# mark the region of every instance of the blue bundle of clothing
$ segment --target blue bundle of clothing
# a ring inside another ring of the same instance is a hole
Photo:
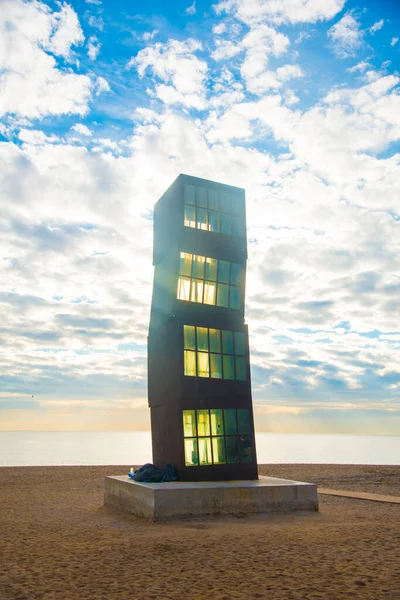
[[[128,476],[135,481],[140,482],[170,482],[175,481],[178,479],[176,471],[172,464],[166,464],[161,469],[150,463],[147,463],[138,469],[133,473],[128,473]]]

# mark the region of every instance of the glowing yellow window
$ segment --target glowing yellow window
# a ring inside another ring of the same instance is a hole
[[[198,363],[198,373],[197,373],[199,377],[209,377],[209,354],[204,352],[199,352],[197,353]]]
[[[199,465],[211,465],[212,463],[211,442],[211,438],[198,438],[199,452]]]
[[[216,301],[216,283],[212,282],[205,282],[204,289],[204,304],[213,305],[215,305]]]
[[[195,466],[199,464],[199,461],[197,447],[197,438],[191,439],[184,439],[185,459],[185,466]]]
[[[194,302],[202,303],[203,297],[203,292],[204,282],[200,280],[192,280],[190,299],[193,303]]]
[[[177,298],[181,300],[189,301],[190,297],[190,279],[185,279],[187,278],[180,277],[178,280]]]
[[[196,352],[188,350],[184,350],[184,375],[189,376],[196,376]]]

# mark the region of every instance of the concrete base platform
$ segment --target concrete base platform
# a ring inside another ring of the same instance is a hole
[[[139,483],[132,480],[127,476],[107,476],[105,480],[104,504],[138,516],[154,520],[161,520],[186,517],[196,517],[206,515],[238,515],[258,513],[297,511],[318,511],[317,485],[269,477],[262,477],[254,481],[183,482],[157,483]]]

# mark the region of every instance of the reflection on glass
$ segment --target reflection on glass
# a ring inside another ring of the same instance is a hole
[[[194,350],[196,349],[195,342],[195,327],[193,326],[184,325],[184,347],[185,349]]]
[[[212,282],[205,282],[204,289],[204,304],[213,305],[215,305],[216,301],[216,284]]]
[[[218,281],[222,283],[229,283],[229,271],[230,263],[226,261],[220,260],[218,262]]]
[[[223,355],[223,378],[226,379],[233,380],[234,378],[233,356],[229,355]]]
[[[218,436],[224,435],[224,430],[223,413],[222,409],[210,409],[211,429],[211,435],[214,436],[220,435]]]
[[[218,211],[219,209],[219,201],[218,203],[219,194],[217,190],[213,189],[209,189],[208,194],[208,196],[209,208],[213,210]]]
[[[245,463],[247,462],[251,462],[252,460],[252,446],[251,437],[249,436],[241,436],[239,439],[239,445],[243,440],[243,446],[240,458],[241,462]]]
[[[217,266],[218,262],[217,259],[211,258],[206,258],[205,271],[205,279],[208,280],[212,281],[216,281],[217,277]]]
[[[232,235],[235,236],[240,237],[244,235],[244,222],[242,218],[237,216],[232,216]]]
[[[208,329],[203,327],[197,327],[197,350],[202,351],[208,352]]]
[[[187,253],[181,252],[180,255],[180,275],[187,276],[185,277],[190,277],[191,275],[192,255]]]
[[[239,309],[241,305],[240,298],[240,288],[236,286],[231,286],[230,289],[230,297],[229,304],[230,308],[237,309]]]
[[[198,436],[210,436],[210,430],[209,411],[207,410],[197,410],[197,424]]]
[[[199,454],[199,465],[211,465],[212,463],[211,442],[211,438],[198,438]]]
[[[236,413],[236,409],[225,409],[224,411],[225,433],[227,435],[233,435],[237,433]]]
[[[236,374],[235,379],[240,381],[244,381],[247,379],[246,370],[246,362],[244,357],[236,357],[235,360]]]
[[[231,267],[230,282],[233,285],[238,285],[238,286],[242,285],[242,281],[243,267],[239,264],[235,263],[231,263]]]
[[[240,462],[239,453],[239,439],[235,435],[231,437],[226,437],[226,441],[227,463],[235,463]]]
[[[184,219],[184,224],[186,227],[190,227],[194,228],[196,227],[196,223],[195,208],[190,206],[185,206]]]
[[[209,353],[199,352],[197,353],[198,363],[198,376],[201,377],[209,377]]]
[[[196,429],[195,410],[183,410],[183,421],[184,437],[196,437]]]
[[[250,432],[250,423],[249,410],[245,409],[239,409],[237,410],[238,422],[238,428],[239,434],[249,434]]]
[[[187,204],[195,204],[195,186],[193,185],[188,184],[184,184],[184,202]]]
[[[204,275],[205,257],[201,256],[198,256],[194,255],[193,258],[193,267],[192,276],[196,278],[203,279],[204,279]]]
[[[206,209],[198,208],[196,212],[197,214],[197,227],[198,229],[207,230],[208,226],[207,225],[207,213]]]
[[[224,284],[218,284],[217,295],[217,306],[224,307],[228,307],[229,287],[228,285]]]
[[[217,354],[210,354],[210,363],[211,377],[214,378],[218,378],[218,379],[222,378],[222,372],[221,355]]]
[[[235,345],[235,353],[236,355],[245,356],[245,337],[244,333],[240,332],[236,332],[234,333]]]
[[[214,211],[208,211],[208,215],[209,231],[218,232],[219,230],[219,224],[218,213]]]
[[[216,437],[212,438],[213,460],[214,464],[226,464],[225,446],[224,437]]]
[[[197,448],[197,439],[184,439],[185,459],[185,466],[195,466],[199,464]]]
[[[221,353],[221,348],[220,335],[221,331],[218,329],[209,329],[209,333],[210,349],[211,352]]]
[[[189,301],[190,295],[190,279],[185,279],[180,277],[178,280],[178,283],[177,298],[181,300]]]
[[[196,353],[193,351],[185,350],[184,353],[184,375],[189,376],[196,376]]]
[[[220,210],[226,212],[231,212],[232,208],[231,197],[232,197],[231,193],[227,192],[222,192],[220,195]]]
[[[201,186],[197,186],[196,189],[196,205],[202,207],[207,208],[207,189]]]
[[[197,280],[192,280],[190,299],[193,303],[194,302],[202,303],[203,295],[203,281]]]
[[[231,215],[224,213],[220,213],[220,232],[226,235],[230,235],[231,233]]]
[[[222,349],[224,354],[233,354],[233,332],[224,330],[223,332],[222,330]]]

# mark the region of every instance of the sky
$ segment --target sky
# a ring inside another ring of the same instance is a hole
[[[246,320],[249,326],[256,431],[400,435],[400,5],[397,0],[170,0],[95,0],[60,2],[0,0],[0,430],[149,430],[146,382],[147,336],[152,286],[152,212],[155,203],[180,172],[246,188],[248,246]]]

